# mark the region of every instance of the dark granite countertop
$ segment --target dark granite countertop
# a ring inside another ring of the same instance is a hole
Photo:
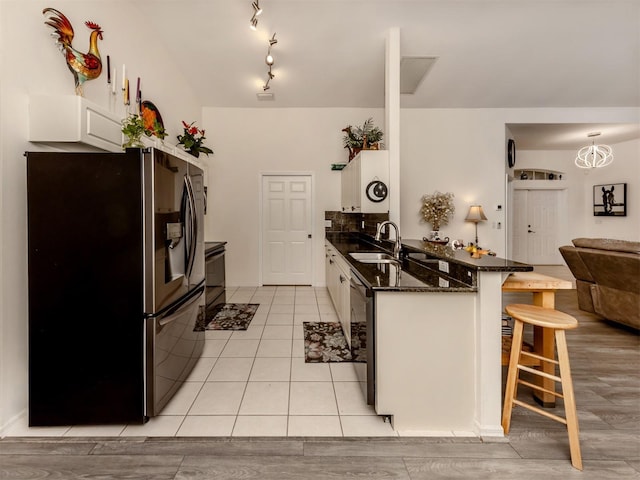
[[[340,232],[326,232],[326,238],[353,268],[357,275],[369,287],[375,290],[403,291],[456,292],[469,292],[477,291],[477,271],[507,272],[532,271],[533,266],[497,257],[485,255],[478,259],[472,258],[469,252],[462,250],[456,251],[449,247],[417,240],[402,240],[403,252],[403,260],[401,265],[364,263],[358,261],[347,255],[352,252],[382,251],[391,252],[392,243],[387,241],[376,242],[372,237],[363,234]],[[453,265],[448,274],[439,271],[437,261],[444,260]]]
[[[352,252],[364,252],[383,251],[390,252],[385,242],[377,242],[368,236],[340,232],[342,233],[327,233],[326,238],[338,251],[357,275],[367,286],[375,291],[430,292],[474,292],[478,289],[473,285],[465,284],[440,273],[423,267],[408,259],[403,260],[402,264],[381,264],[360,262],[347,255]]]
[[[463,250],[455,250],[445,245],[434,244],[420,240],[415,240],[411,239],[402,241],[403,248],[405,252],[423,253],[444,260],[466,266],[477,271],[514,272],[532,271],[534,266],[498,257],[487,255],[482,255],[481,258],[475,259],[471,257],[470,253]]]

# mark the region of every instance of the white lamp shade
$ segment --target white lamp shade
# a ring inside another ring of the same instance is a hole
[[[488,219],[485,215],[481,206],[479,205],[471,205],[468,213],[464,221],[477,223],[481,221],[485,221]]]

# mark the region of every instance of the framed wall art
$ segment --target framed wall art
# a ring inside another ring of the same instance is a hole
[[[627,216],[626,207],[627,183],[616,183],[614,184],[594,185],[593,190],[593,211],[594,216]]]

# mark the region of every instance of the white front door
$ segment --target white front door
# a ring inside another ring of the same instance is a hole
[[[266,285],[310,285],[312,281],[312,209],[311,175],[263,175],[262,180],[262,283]]]
[[[515,190],[513,198],[514,202],[513,254],[513,260],[536,265],[562,264],[558,249],[559,245],[560,215],[562,190]]]

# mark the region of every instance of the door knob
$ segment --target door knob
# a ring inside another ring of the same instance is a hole
[[[312,234],[308,234],[308,239],[311,239],[312,238]]]

